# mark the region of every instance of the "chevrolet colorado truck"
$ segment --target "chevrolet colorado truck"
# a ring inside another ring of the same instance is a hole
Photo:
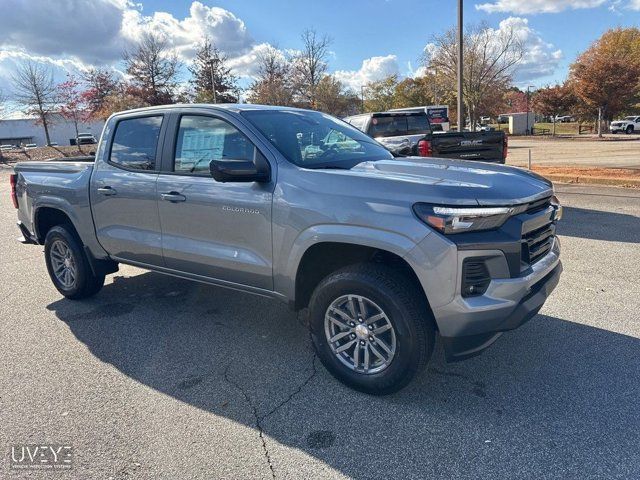
[[[317,355],[333,375],[351,387],[373,394],[387,394],[403,388],[429,360],[438,333],[449,361],[471,358],[490,346],[503,332],[514,329],[534,317],[558,282],[561,272],[560,245],[554,231],[562,212],[549,182],[527,171],[493,164],[434,158],[394,158],[386,148],[347,123],[316,111],[252,105],[172,105],[116,113],[106,122],[93,162],[26,162],[17,164],[11,178],[11,193],[24,243],[44,245],[44,258],[52,283],[63,296],[76,301],[98,293],[107,275],[116,271],[120,263],[281,300],[304,314]]]
[[[508,153],[508,138],[504,131],[494,131],[488,130],[472,132],[467,131],[461,132],[438,132],[433,129],[427,114],[423,111],[415,111],[408,109],[404,110],[363,114],[345,118],[346,122],[354,126],[384,145],[394,154],[400,156],[417,156],[473,160],[504,164]]]

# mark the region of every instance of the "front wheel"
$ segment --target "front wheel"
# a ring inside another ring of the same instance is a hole
[[[634,127],[632,125],[628,125],[630,126],[627,126],[626,131],[625,129],[626,134],[632,134],[634,131]]]
[[[434,324],[424,295],[406,275],[378,264],[363,264],[344,268],[326,277],[317,287],[310,302],[309,319],[314,347],[322,363],[333,376],[350,387],[366,393],[380,395],[396,392],[408,384],[417,373],[423,369],[432,354],[435,336]]]
[[[56,289],[68,299],[83,299],[94,295],[103,287],[105,275],[94,275],[74,231],[66,225],[58,225],[49,230],[45,239],[45,259],[49,275]]]

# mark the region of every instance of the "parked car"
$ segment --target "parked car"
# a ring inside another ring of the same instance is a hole
[[[13,145],[9,144],[2,144],[4,145],[0,145],[0,151],[9,151],[13,149],[14,147]]]
[[[575,118],[569,115],[564,115],[566,116],[556,116],[555,118],[555,122],[558,123],[568,123],[575,122]]]
[[[114,114],[107,120],[94,162],[19,162],[10,177],[11,193],[24,243],[44,245],[44,259],[53,284],[67,299],[78,300],[97,294],[108,274],[117,271],[119,263],[277,299],[306,312],[315,351],[329,372],[349,386],[373,394],[387,394],[402,388],[427,364],[438,332],[448,360],[461,360],[480,354],[505,331],[517,328],[536,314],[558,282],[561,272],[560,245],[554,233],[562,212],[549,181],[528,171],[506,166],[446,159],[395,158],[382,145],[344,122],[317,111],[250,105],[178,105],[146,108]]]
[[[455,158],[469,160],[475,160],[499,163],[504,163],[508,152],[507,136],[503,131],[459,132],[443,132],[434,133],[425,112],[378,112],[376,113],[363,114],[345,118],[346,122],[354,126],[383,144],[393,153],[400,156],[409,155],[428,157]]]
[[[640,116],[628,116],[621,120],[613,121],[610,125],[610,131],[613,135],[619,132],[623,132],[627,134],[631,134],[635,132],[635,131],[640,132]]]
[[[24,151],[29,150],[37,148],[37,144],[34,143],[24,144]]]
[[[58,142],[52,142],[48,144],[48,146],[53,147],[57,147],[59,145]]]
[[[79,133],[77,136],[76,140],[76,144],[79,145],[86,145],[94,144],[98,143],[94,135],[90,133]]]
[[[500,124],[508,124],[509,122],[509,115],[503,114],[497,116],[497,123]]]

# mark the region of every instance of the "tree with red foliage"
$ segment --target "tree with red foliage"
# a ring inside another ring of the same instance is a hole
[[[551,116],[553,121],[553,137],[556,133],[556,117],[562,114],[567,114],[575,104],[576,100],[572,90],[567,84],[543,88],[538,90],[533,98],[532,103],[534,111],[547,116]]]
[[[83,80],[87,88],[82,94],[83,100],[87,107],[87,117],[91,119],[103,119],[104,108],[108,98],[117,93],[120,88],[120,81],[116,79],[112,71],[106,69],[92,68],[83,74]]]
[[[77,136],[79,132],[78,129],[78,123],[82,121],[87,114],[87,110],[83,95],[79,88],[80,84],[74,75],[68,74],[66,81],[56,86],[59,105],[60,113],[64,118],[73,122]]]
[[[570,69],[570,83],[577,97],[593,111],[600,109],[605,120],[611,120],[617,115],[631,108],[640,97],[640,28],[616,28],[606,32],[583,53],[577,59]]]

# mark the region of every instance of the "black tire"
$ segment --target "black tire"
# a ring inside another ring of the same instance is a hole
[[[630,125],[625,129],[625,133],[628,134],[632,134],[634,131],[634,127],[631,125]]]
[[[384,395],[393,393],[405,387],[419,371],[423,370],[432,354],[435,338],[434,321],[425,297],[421,290],[410,280],[408,275],[379,264],[360,264],[343,268],[326,277],[316,288],[311,299],[309,309],[309,321],[314,348],[322,363],[333,376],[345,384],[359,391],[375,395]],[[325,332],[325,316],[332,303],[345,295],[360,295],[375,303],[387,316],[394,330],[396,339],[395,354],[389,364],[382,370],[376,373],[361,373],[344,364],[333,351]]]
[[[76,300],[90,297],[98,293],[104,284],[105,275],[94,275],[84,252],[82,248],[81,243],[72,227],[65,225],[58,225],[50,229],[47,234],[45,240],[45,261],[49,275],[56,289],[64,296],[69,299]],[[71,286],[65,286],[55,275],[52,263],[52,255],[51,253],[52,245],[57,242],[61,242],[68,247],[75,269],[75,279]]]

